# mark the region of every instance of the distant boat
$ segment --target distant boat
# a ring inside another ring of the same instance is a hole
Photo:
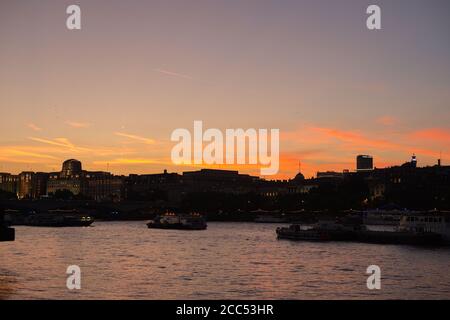
[[[10,225],[21,226],[55,227],[86,227],[91,225],[94,221],[94,220],[91,216],[78,213],[76,210],[50,210],[46,213],[38,213],[34,212],[28,213],[8,213],[5,215],[5,219]]]
[[[165,214],[157,216],[147,224],[148,228],[168,229],[189,230],[204,230],[207,228],[207,224],[204,218],[199,214],[194,213],[192,214],[185,214],[165,213]]]

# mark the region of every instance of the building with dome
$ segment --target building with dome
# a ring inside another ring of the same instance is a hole
[[[119,176],[116,176],[108,172],[98,171],[88,171],[82,170],[82,165],[80,161],[75,159],[70,159],[63,162],[62,169],[60,172],[54,172],[49,174],[47,185],[47,190],[46,194],[50,196],[54,195],[57,191],[69,191],[76,196],[81,196],[98,201],[105,200],[121,200],[123,182],[123,178]]]

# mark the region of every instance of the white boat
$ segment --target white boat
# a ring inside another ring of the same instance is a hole
[[[444,242],[450,244],[450,213],[432,212],[422,212],[420,213],[413,213],[405,215],[401,217],[398,229],[400,230],[417,232],[434,233],[439,234]]]

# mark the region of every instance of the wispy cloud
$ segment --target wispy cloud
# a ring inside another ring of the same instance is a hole
[[[183,74],[176,72],[164,69],[155,69],[156,72],[166,75],[181,78],[186,79],[193,80],[193,77],[189,76],[190,75]]]
[[[52,139],[33,137],[29,137],[30,140],[41,143],[47,145],[47,149],[48,153],[51,153],[61,155],[65,154],[69,156],[80,155],[87,155],[101,157],[105,156],[124,155],[135,154],[137,151],[131,148],[126,148],[122,146],[118,147],[116,146],[112,147],[94,146],[80,146],[73,143],[67,138],[56,138]],[[27,149],[34,148],[31,146],[26,146]],[[42,147],[38,148],[42,150]]]
[[[448,143],[450,144],[450,130],[446,129],[438,128],[427,128],[429,129],[419,130],[417,131],[412,133],[411,136],[416,139],[426,140],[430,142],[435,141],[441,142]]]
[[[29,123],[28,122],[27,127],[35,131],[42,131],[42,128],[33,123]]]
[[[396,124],[398,120],[391,116],[383,116],[376,119],[376,121],[377,124],[380,124],[384,126],[392,126]]]
[[[151,139],[136,135],[126,133],[122,132],[115,132],[114,134],[118,136],[124,137],[132,140],[147,144],[155,144],[155,140]]]
[[[112,165],[116,164],[117,165],[132,165],[153,164],[168,164],[170,160],[164,160],[149,158],[119,158],[115,159],[100,161],[94,161],[93,164],[98,165],[112,164]]]
[[[42,138],[33,137],[29,137],[29,139],[33,141],[42,143],[50,145],[57,146],[70,149],[76,149],[77,147],[68,140],[69,139],[63,138],[56,138],[51,140]]]
[[[79,122],[69,121],[64,122],[69,126],[73,128],[85,128],[91,126],[91,124],[86,122]]]
[[[13,147],[7,146],[5,147],[0,147],[1,155],[2,153],[2,158],[11,158],[11,160],[18,160],[18,158],[26,157],[27,158],[51,159],[58,159],[55,157],[47,154],[29,151],[22,149],[19,147]]]
[[[355,148],[359,148],[384,149],[394,149],[399,147],[398,144],[393,142],[386,139],[382,139],[369,137],[357,131],[336,129],[334,128],[312,127],[314,128],[310,128],[319,135],[326,139],[330,139],[332,140],[339,141],[351,149]]]

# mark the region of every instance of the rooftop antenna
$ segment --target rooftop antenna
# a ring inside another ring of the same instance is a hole
[[[298,166],[298,172],[301,173],[301,161],[299,161],[298,164],[299,168]]]

